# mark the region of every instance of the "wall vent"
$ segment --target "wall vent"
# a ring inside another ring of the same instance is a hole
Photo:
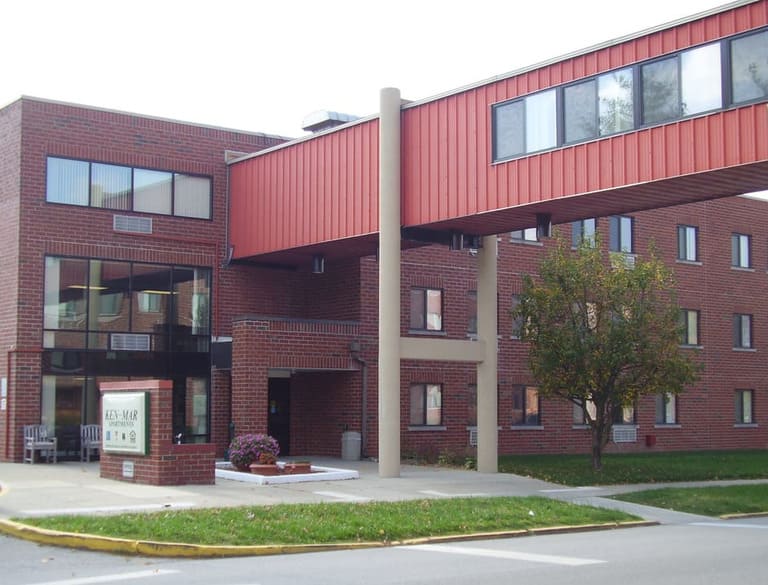
[[[620,426],[622,425],[612,427],[612,439],[614,443],[630,443],[637,442],[637,427],[633,426]]]
[[[146,334],[113,333],[110,337],[110,349],[117,351],[150,351],[150,336]]]
[[[127,232],[131,233],[150,234],[153,232],[152,218],[134,216],[114,215],[113,218],[113,231]]]

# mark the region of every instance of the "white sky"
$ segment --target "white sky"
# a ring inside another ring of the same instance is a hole
[[[403,98],[417,100],[725,4],[725,0],[646,0],[635,4],[606,0],[378,0],[217,0],[131,0],[24,0],[4,3],[0,31],[0,106],[26,95],[219,126],[300,137],[302,119],[313,111],[325,109],[363,116],[377,112],[380,87],[399,87]]]

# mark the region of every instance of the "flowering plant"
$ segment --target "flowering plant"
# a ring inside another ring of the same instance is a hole
[[[263,455],[269,455],[276,458],[279,453],[279,445],[276,439],[271,436],[264,434],[244,434],[234,438],[229,447],[229,457],[231,464],[237,468],[246,468],[252,463],[258,462]]]

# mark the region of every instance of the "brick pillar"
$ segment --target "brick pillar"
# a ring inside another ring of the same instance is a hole
[[[233,322],[233,343],[231,407],[236,435],[252,432],[267,433],[268,399],[268,351],[266,335],[268,334],[270,325],[269,321],[243,319]]]

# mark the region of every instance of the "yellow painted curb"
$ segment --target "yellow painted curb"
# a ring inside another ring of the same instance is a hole
[[[57,531],[40,528],[9,520],[0,519],[0,532],[23,539],[43,544],[96,551],[157,557],[190,557],[195,558],[272,555],[331,551],[336,550],[353,550],[383,547],[514,537],[637,527],[658,525],[658,522],[644,521],[551,527],[521,530],[414,538],[400,541],[289,545],[256,545],[248,546],[226,545],[203,545],[179,543],[172,543],[125,539]]]

